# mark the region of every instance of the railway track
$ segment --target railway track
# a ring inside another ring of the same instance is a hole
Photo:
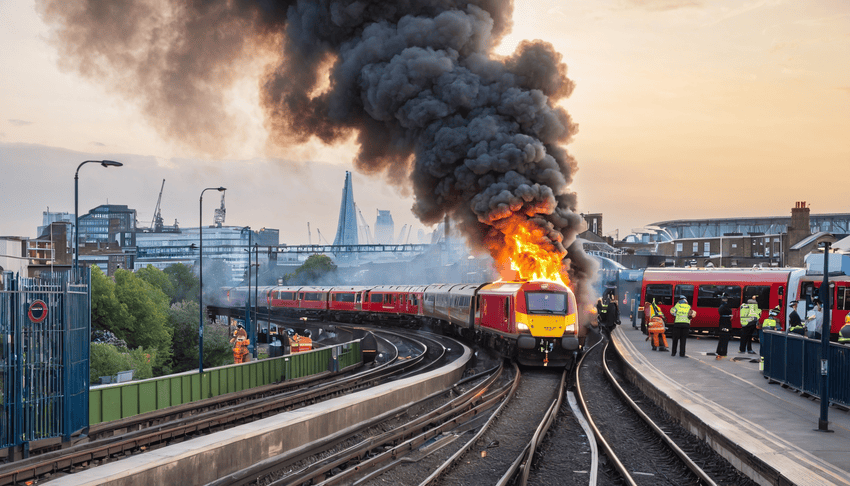
[[[580,404],[596,440],[604,454],[597,472],[600,484],[655,485],[663,484],[678,485],[754,485],[752,481],[736,472],[726,461],[715,454],[707,447],[691,447],[688,454],[679,444],[700,442],[656,409],[654,405],[633,389],[630,394],[625,390],[623,381],[609,364],[615,364],[616,358],[608,355],[608,340],[604,344],[588,349],[578,371],[576,389]]]
[[[43,454],[0,467],[0,485],[21,483],[73,472],[143,452],[164,447],[171,443],[222,430],[229,427],[246,423],[275,414],[367,388],[397,376],[408,374],[426,365],[429,354],[444,357],[445,351],[434,350],[433,339],[430,347],[421,340],[416,341],[397,333],[387,337],[388,346],[394,350],[390,359],[372,368],[328,382],[315,383],[307,389],[290,390],[250,400],[244,397],[236,403],[212,409],[205,402],[200,405],[206,411],[193,414],[190,406],[182,411],[179,418],[165,421],[169,411],[161,415],[162,423],[113,436],[80,443],[69,448]],[[399,353],[399,346],[402,342],[407,350]],[[120,427],[127,427],[128,423],[121,423]]]

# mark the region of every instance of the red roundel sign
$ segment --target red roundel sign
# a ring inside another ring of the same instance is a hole
[[[48,310],[47,306],[45,302],[41,300],[36,300],[30,304],[28,311],[28,316],[32,322],[39,323],[45,320],[48,314]]]

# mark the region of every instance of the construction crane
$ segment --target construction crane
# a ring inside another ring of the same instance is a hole
[[[156,232],[162,232],[164,225],[162,217],[160,208],[162,195],[164,189],[165,179],[163,179],[161,188],[156,205],[153,218],[151,224],[150,229]]]
[[[326,245],[331,245],[324,237],[321,233],[320,229],[318,228],[317,227],[317,232],[319,240],[318,243],[321,244],[321,241],[324,240]]]
[[[355,204],[355,207],[360,224],[358,226],[358,232],[363,234],[366,237],[359,240],[367,242],[364,244],[374,244],[374,240],[372,236],[370,228],[368,224],[362,214],[359,208]]]
[[[308,234],[308,244],[311,245],[312,245],[312,235],[311,231],[310,224],[311,223],[307,222]]]

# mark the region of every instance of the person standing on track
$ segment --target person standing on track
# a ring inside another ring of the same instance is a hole
[[[230,343],[234,345],[233,351],[234,361],[235,364],[239,364],[244,362],[245,355],[247,355],[248,351],[247,347],[249,343],[247,333],[242,324],[238,324],[237,329],[234,333],[230,341]]]
[[[671,313],[674,317],[674,322],[672,332],[672,339],[671,356],[675,356],[679,342],[681,341],[680,357],[685,357],[685,349],[691,320],[696,314],[689,305],[686,297],[683,294],[679,299],[678,303],[671,309]]]
[[[728,296],[724,293],[721,297],[721,304],[718,310],[719,312],[718,334],[719,336],[715,359],[720,360],[726,356],[728,351],[728,343],[731,336],[731,329],[732,309],[728,301]]]
[[[752,339],[759,322],[761,311],[756,300],[756,296],[752,296],[746,303],[742,304],[740,316],[741,327],[741,338],[739,348],[739,354],[745,353],[752,354],[756,354],[752,349]]]

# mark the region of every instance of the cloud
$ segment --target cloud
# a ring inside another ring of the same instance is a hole
[[[33,122],[25,120],[15,119],[8,119],[8,122],[12,125],[17,127],[26,126],[32,124]]]

